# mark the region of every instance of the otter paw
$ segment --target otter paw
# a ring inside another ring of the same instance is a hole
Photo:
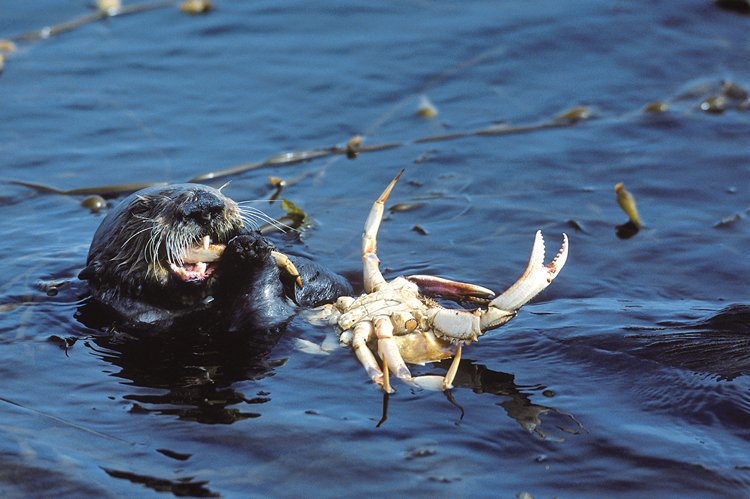
[[[224,258],[247,263],[261,261],[268,259],[274,246],[259,234],[248,233],[237,236],[230,240],[224,252]]]

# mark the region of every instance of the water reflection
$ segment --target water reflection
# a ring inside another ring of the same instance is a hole
[[[219,493],[213,491],[207,487],[208,481],[196,481],[191,477],[183,479],[173,480],[158,478],[146,475],[141,475],[130,472],[112,469],[102,467],[103,471],[113,478],[126,480],[146,487],[162,493],[167,492],[171,493],[177,497],[221,497]]]
[[[136,337],[116,332],[95,338],[87,344],[101,359],[121,369],[112,375],[121,378],[134,386],[156,389],[152,391],[137,390],[123,398],[134,402],[131,411],[173,415],[186,420],[210,424],[229,424],[245,419],[259,417],[260,413],[240,409],[247,404],[262,404],[270,400],[268,393],[260,392],[249,397],[230,387],[238,381],[265,378],[287,359],[272,359],[269,354],[281,335],[277,333],[238,336],[187,330],[179,330],[154,336]],[[80,308],[77,317],[84,323],[94,315],[87,304]]]
[[[624,222],[626,223],[615,226],[615,231],[618,238],[623,239],[628,239],[634,236],[638,233],[640,229],[636,224],[631,221]]]
[[[554,396],[551,392],[535,386],[532,391],[517,385],[513,374],[493,370],[483,365],[468,359],[462,359],[453,384],[454,388],[468,388],[478,394],[486,394],[503,397],[502,401],[496,403],[511,418],[527,431],[543,439],[549,438],[563,440],[559,432],[576,435],[584,429],[575,417],[554,407],[534,403],[532,399],[533,391],[541,391],[546,396]],[[453,390],[445,391],[446,399],[460,411],[459,420],[464,418],[464,410],[455,396]],[[383,414],[378,424],[379,427],[387,421],[389,396],[384,393]],[[449,367],[450,359],[435,365],[445,369]]]

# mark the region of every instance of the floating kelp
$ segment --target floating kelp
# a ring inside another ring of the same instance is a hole
[[[270,185],[276,188],[283,187],[287,186],[286,185],[286,181],[282,178],[273,176],[269,176],[268,179]]]
[[[78,338],[74,337],[63,337],[55,335],[52,335],[47,338],[47,341],[54,344],[58,346],[67,353],[68,350],[77,342]]]
[[[356,135],[348,140],[345,146],[339,145],[303,151],[284,152],[263,161],[246,163],[200,174],[190,178],[187,182],[203,183],[235,176],[251,171],[269,167],[288,166],[317,159],[339,155],[345,155],[350,158],[354,158],[363,153],[378,152],[418,144],[456,140],[471,137],[491,137],[507,135],[533,133],[549,129],[574,126],[580,122],[591,118],[592,112],[587,106],[576,106],[548,120],[533,124],[513,125],[507,123],[495,124],[477,130],[456,132],[416,138],[400,142],[364,145],[362,136]],[[125,184],[121,186],[94,187],[64,191],[31,183],[14,182],[44,192],[62,194],[99,194],[105,197],[112,194],[124,194],[148,185],[163,185],[166,183],[144,184]],[[746,93],[738,84],[723,82],[721,86],[704,84],[699,88],[693,88],[683,93],[682,98],[692,98],[711,89],[722,91],[734,97],[740,97]],[[665,102],[657,101],[646,106],[644,112],[663,112],[669,107]],[[141,9],[154,8],[162,4],[155,3],[123,8],[119,15],[130,9],[137,7]],[[750,99],[745,103],[750,109]],[[710,108],[713,104],[709,102],[705,104]],[[425,160],[421,157],[416,162]]]
[[[723,83],[721,89],[721,93],[727,97],[731,99],[738,100],[743,100],[748,98],[748,91],[735,82],[728,81]]]
[[[590,119],[593,113],[588,106],[576,106],[548,120],[533,124],[515,125],[504,123],[470,131],[462,131],[416,138],[402,142],[364,145],[362,135],[356,135],[350,138],[344,146],[336,146],[300,151],[284,152],[263,161],[246,163],[200,174],[186,181],[201,183],[239,175],[243,173],[263,168],[290,165],[338,155],[345,155],[350,158],[354,158],[363,153],[383,151],[418,144],[455,140],[471,137],[496,136],[531,133],[562,127],[573,126],[584,120]],[[677,101],[696,98],[709,92],[714,95],[704,98],[698,109],[712,113],[719,113],[726,109],[728,103],[735,102],[737,109],[750,108],[750,99],[746,90],[736,82],[720,81],[713,81],[689,88],[676,97]],[[94,187],[64,191],[31,183],[15,182],[42,192],[61,194],[97,194],[106,196],[132,192],[138,188],[148,185],[164,185],[164,183],[152,184],[125,184],[121,186]],[[655,101],[645,106],[644,113],[660,113],[669,110],[669,104],[664,101]],[[163,4],[154,3],[123,7],[118,15],[136,9],[155,8]],[[640,227],[640,221],[636,219],[634,223]],[[628,200],[626,192],[622,200]],[[425,160],[420,157],[417,162]]]
[[[453,133],[445,134],[419,138],[412,141],[417,144],[423,143],[434,142],[442,142],[457,139],[463,138],[471,135],[471,132],[457,132]],[[479,135],[479,132],[476,133]]]
[[[5,61],[6,59],[5,54],[15,52],[16,50],[16,45],[10,40],[1,39],[0,42],[0,73],[2,73],[4,69],[5,65]]]
[[[89,210],[93,213],[98,213],[103,209],[107,207],[107,202],[102,196],[98,195],[92,195],[86,197],[81,201],[81,205]]]
[[[583,120],[589,119],[592,115],[591,111],[588,107],[584,106],[576,106],[558,115],[554,118],[559,121],[568,121],[574,123]]]
[[[642,225],[637,209],[635,200],[631,193],[624,189],[624,184],[622,182],[615,184],[615,190],[617,201],[622,210],[627,214],[631,222],[638,228],[642,227]]]
[[[342,148],[332,148],[328,150],[316,150],[292,152],[285,152],[264,161],[252,163],[246,163],[231,167],[201,174],[187,181],[192,182],[199,183],[232,176],[254,170],[271,166],[281,166],[294,164],[332,155],[345,152]]]
[[[393,205],[388,208],[389,212],[393,213],[402,212],[406,212],[414,210],[424,206],[424,203],[417,202],[415,203],[400,203]]]
[[[749,94],[747,90],[736,82],[728,81],[722,81],[720,87],[702,100],[698,107],[701,111],[713,114],[721,114],[732,106],[738,110],[746,110],[750,105]]]
[[[417,113],[420,117],[427,119],[432,119],[437,117],[438,113],[437,109],[432,103],[427,96],[422,95],[420,98]]]
[[[42,193],[47,193],[63,195],[99,195],[105,198],[116,197],[124,194],[128,194],[147,187],[162,185],[168,185],[168,182],[151,182],[129,183],[92,187],[72,189],[70,190],[60,190],[55,188],[33,183],[21,181],[12,181],[9,183],[30,188]]]
[[[703,98],[708,95],[715,94],[717,93],[720,87],[720,81],[713,79],[700,79],[687,82],[677,93],[673,98],[677,101],[692,101]]]
[[[656,101],[648,104],[644,107],[643,111],[646,113],[663,113],[669,111],[669,106],[666,102],[660,101]]]
[[[587,233],[586,231],[583,227],[577,220],[573,219],[569,219],[566,223],[568,226],[572,228],[578,232],[585,233],[583,234]]]
[[[359,150],[362,145],[362,135],[355,135],[347,142],[346,147],[346,155],[348,159],[355,159],[358,155]]]
[[[705,99],[700,103],[699,108],[700,110],[708,113],[717,114],[723,113],[726,109],[727,105],[727,98],[723,95],[715,95],[717,96],[712,96]]]
[[[287,185],[287,181],[279,177],[269,176],[268,178],[269,182],[275,189],[275,190],[270,199],[269,202],[272,203],[276,200],[283,190]]]
[[[105,12],[111,14],[120,10],[122,5],[120,0],[96,0],[96,6],[97,10]]]
[[[81,27],[107,18],[144,12],[157,9],[172,7],[176,4],[170,0],[147,2],[122,6],[119,0],[97,0],[95,5],[96,11],[81,16],[72,20],[44,27],[38,30],[27,32],[11,37],[11,41],[20,42],[31,42],[43,40]]]
[[[733,226],[743,218],[740,214],[734,214],[724,218],[718,222],[714,224],[713,228],[728,228]]]
[[[15,44],[10,40],[4,39],[0,39],[0,52],[4,53],[8,53],[15,52],[17,48]]]
[[[53,280],[40,280],[36,282],[36,286],[39,290],[43,292],[48,296],[56,296],[61,288],[65,287],[69,284],[69,280],[63,279],[55,279]]]
[[[247,163],[200,174],[191,178],[186,182],[195,183],[205,183],[239,175],[251,171],[269,167],[288,166],[321,158],[339,155],[348,155],[383,151],[420,143],[444,141],[475,136],[490,136],[531,133],[551,128],[557,128],[575,125],[578,120],[564,120],[562,121],[550,121],[536,124],[513,126],[504,125],[501,127],[493,126],[479,130],[418,138],[400,143],[390,143],[367,145],[361,144],[355,147],[359,136],[353,137],[354,143],[345,147],[335,146],[327,148],[299,151],[285,152],[272,157],[264,161]],[[114,195],[131,193],[144,187],[155,185],[166,185],[168,182],[139,183],[92,187],[68,190],[66,191],[38,184],[21,181],[11,181],[11,183],[28,187],[41,192],[66,195],[79,195],[98,194],[108,198]]]
[[[311,219],[307,213],[291,201],[287,199],[282,199],[281,204],[281,208],[287,213],[286,218],[290,219],[293,223],[287,224],[291,228],[299,230],[303,229],[311,225]]]
[[[213,10],[213,5],[212,1],[208,0],[185,0],[179,7],[182,12],[193,15],[198,14],[205,14]]]

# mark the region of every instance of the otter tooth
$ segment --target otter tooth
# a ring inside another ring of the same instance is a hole
[[[209,249],[210,241],[211,240],[210,236],[206,235],[203,239],[203,248],[204,250],[208,250]]]

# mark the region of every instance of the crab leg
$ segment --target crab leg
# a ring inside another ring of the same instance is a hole
[[[544,241],[541,231],[537,231],[528,265],[521,277],[508,289],[489,303],[487,311],[482,315],[480,327],[482,331],[499,327],[509,320],[513,313],[532,299],[549,285],[566,263],[568,252],[568,240],[567,235],[563,233],[563,241],[560,249],[550,264],[544,265],[545,250]]]
[[[462,345],[459,343],[456,353],[442,384],[442,391],[447,390],[452,388],[452,384],[458,369],[460,363],[462,350]]]
[[[403,169],[391,182],[386,188],[378,199],[374,202],[365,224],[362,240],[362,255],[364,278],[364,284],[365,292],[370,293],[376,291],[386,283],[379,269],[379,260],[376,253],[377,245],[376,241],[377,235],[384,211],[384,204],[396,183],[403,173]]]
[[[373,326],[371,322],[367,321],[363,321],[354,326],[352,341],[351,346],[360,362],[364,367],[372,381],[382,386],[384,382],[383,373],[380,368],[376,359],[371,351],[367,346],[367,341],[373,333]]]
[[[271,251],[271,254],[275,261],[278,268],[283,271],[292,277],[295,281],[297,287],[301,288],[303,287],[303,283],[299,273],[297,269],[293,263],[288,256],[280,252],[276,251]]]
[[[411,374],[404,361],[399,351],[398,346],[393,337],[393,326],[389,316],[382,316],[377,318],[373,321],[374,327],[378,342],[378,352],[384,362],[397,377],[405,381],[410,381],[412,378]]]
[[[391,386],[390,381],[389,368],[388,363],[386,358],[383,358],[383,382],[382,386],[383,390],[387,393],[392,393],[395,391]]]

